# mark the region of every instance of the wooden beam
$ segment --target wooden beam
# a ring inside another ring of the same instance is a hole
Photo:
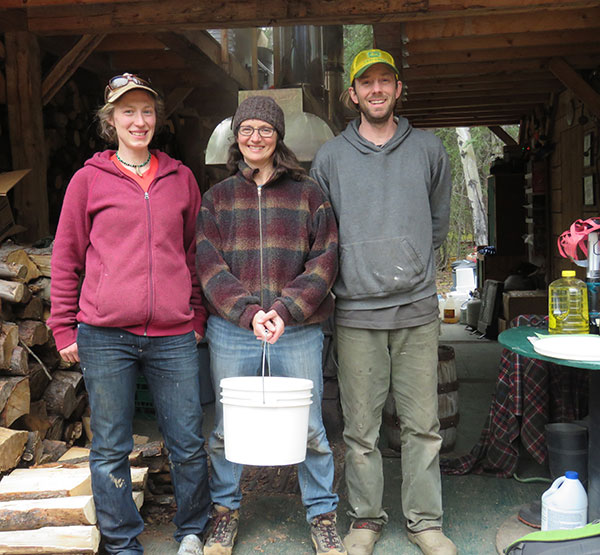
[[[45,140],[42,113],[41,90],[41,71],[39,47],[35,36],[27,32],[5,32],[7,96],[9,129],[13,169],[33,169],[14,190],[14,204],[15,220],[28,229],[22,236],[27,240],[33,241],[49,235],[49,215],[46,176]]]
[[[600,31],[594,41],[581,44],[562,45],[558,44],[533,47],[507,47],[495,49],[483,50],[451,51],[442,51],[435,53],[411,54],[407,52],[402,55],[402,67],[416,67],[440,64],[457,64],[487,62],[498,62],[510,60],[547,59],[553,57],[560,57],[584,54],[600,53]]]
[[[167,96],[165,100],[165,112],[166,118],[169,118],[178,107],[191,94],[194,89],[185,87],[177,87],[170,92]]]
[[[95,49],[98,44],[103,40],[106,35],[103,34],[99,35],[83,35],[76,45],[59,60],[57,62],[44,79],[42,83],[42,102],[45,106],[70,78],[81,65]]]
[[[590,42],[597,42],[600,35],[600,25],[594,28],[587,29],[521,33],[505,32],[501,34],[470,37],[458,37],[434,39],[412,40],[404,35],[401,41],[398,35],[398,24],[386,25],[386,32],[379,31],[381,25],[374,26],[374,33],[379,44],[385,44],[387,48],[403,48],[409,55],[457,51],[467,51],[497,49],[580,44]]]
[[[95,50],[97,52],[109,52],[135,50],[141,51],[144,50],[165,50],[166,46],[154,36],[146,34],[136,34],[129,33],[125,34],[116,34],[106,35],[103,41],[99,44]]]
[[[516,140],[507,132],[500,126],[488,126],[489,130],[497,136],[501,140],[507,145],[513,146],[518,144]]]
[[[499,76],[516,72],[538,72],[547,69],[548,59],[539,59],[537,60],[506,60],[495,63],[482,62],[458,64],[439,64],[428,66],[401,69],[401,80],[408,82],[412,79],[434,79],[446,77],[467,77],[472,78],[476,76],[494,75]],[[568,62],[576,68],[595,68],[598,62],[598,56],[585,54],[583,55],[569,57]]]
[[[508,106],[518,104],[536,104],[545,102],[549,95],[545,93],[522,94],[516,93],[509,95],[497,95],[491,94],[466,97],[450,97],[446,96],[431,100],[414,100],[410,99],[401,103],[404,108],[409,107],[413,109],[424,108],[428,109],[467,108],[478,108],[488,106]]]
[[[27,13],[25,9],[2,9],[2,0],[0,0],[0,32],[7,32],[26,31],[28,26],[27,17]]]
[[[553,58],[550,62],[549,67],[553,74],[564,83],[566,87],[570,89],[577,98],[583,102],[587,109],[598,117],[600,117],[600,96],[563,58]]]
[[[82,34],[92,28],[97,32],[118,33],[126,31],[139,32],[193,29],[225,28],[309,24],[321,25],[351,23],[376,23],[380,21],[407,21],[417,19],[429,20],[467,17],[489,14],[491,20],[503,13],[522,14],[534,11],[547,12],[551,8],[557,11],[569,8],[591,9],[598,4],[592,0],[534,0],[528,3],[521,0],[496,0],[492,3],[479,0],[390,0],[386,2],[370,3],[359,0],[290,0],[283,2],[279,0],[222,0],[217,9],[213,3],[194,0],[155,0],[144,2],[117,1],[110,3],[84,3],[57,5],[49,0],[45,0],[32,7],[28,2],[28,17],[29,29],[37,33],[50,34]],[[15,5],[15,0],[0,0],[0,2]],[[535,19],[520,16],[519,19]]]
[[[539,11],[531,10],[527,16],[511,14],[505,14],[501,12],[491,15],[472,17],[468,13],[464,13],[462,18],[442,19],[433,21],[411,21],[405,23],[405,35],[409,42],[418,40],[497,35],[505,33],[508,29],[512,33],[528,33],[552,31],[591,29],[597,28],[600,17],[600,9],[596,2],[595,6],[589,6],[585,9],[569,10],[555,10],[547,9]]]

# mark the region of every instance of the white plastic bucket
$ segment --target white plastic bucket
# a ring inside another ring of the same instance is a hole
[[[304,461],[306,454],[309,414],[312,395],[313,382],[307,379],[284,377],[260,376],[225,378],[221,380],[221,399],[223,406],[225,456],[228,461],[242,464],[262,466],[276,466],[294,464]]]

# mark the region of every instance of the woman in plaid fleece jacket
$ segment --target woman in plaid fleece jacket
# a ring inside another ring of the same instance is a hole
[[[306,460],[298,466],[300,488],[317,553],[346,553],[335,528],[338,497],[332,490],[334,470],[333,458],[321,418],[323,333],[320,325],[333,311],[332,287],[338,270],[338,238],[335,217],[330,204],[318,185],[309,177],[283,142],[285,131],[283,113],[272,98],[265,96],[248,97],[238,108],[232,122],[235,140],[229,151],[228,167],[232,175],[214,186],[204,195],[197,226],[196,266],[210,313],[207,329],[213,383],[218,390],[221,378],[256,375],[261,366],[263,342],[268,343],[271,375],[311,379],[314,385],[313,400],[310,410]],[[212,466],[211,493],[214,507],[204,553],[231,553],[237,532],[241,499],[240,481],[241,465],[225,460],[222,403],[217,399],[215,409],[215,427],[208,443]]]

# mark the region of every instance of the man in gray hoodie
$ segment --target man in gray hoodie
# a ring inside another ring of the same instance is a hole
[[[340,135],[323,145],[314,160],[311,174],[329,195],[339,225],[340,271],[334,290],[336,297],[336,335],[339,364],[338,375],[344,419],[344,437],[346,444],[346,482],[353,521],[345,542],[349,555],[370,555],[389,517],[382,508],[383,478],[381,454],[377,446],[384,404],[391,386],[401,426],[402,450],[402,510],[407,521],[408,537],[427,555],[453,555],[457,547],[442,533],[441,477],[438,463],[441,441],[437,411],[437,355],[439,323],[434,250],[442,244],[448,231],[451,184],[448,157],[440,140],[431,133],[413,128],[404,117],[394,117],[394,109],[402,87],[392,55],[376,48],[358,53],[351,67],[349,98],[360,114]]]

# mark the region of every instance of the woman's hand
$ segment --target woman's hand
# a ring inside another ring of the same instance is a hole
[[[62,359],[67,362],[75,363],[80,361],[78,351],[77,343],[74,343],[59,351],[59,353]]]
[[[284,322],[275,310],[271,310],[267,313],[260,309],[254,316],[252,323],[254,333],[257,339],[265,341],[270,344],[274,344],[284,332],[285,326]]]

